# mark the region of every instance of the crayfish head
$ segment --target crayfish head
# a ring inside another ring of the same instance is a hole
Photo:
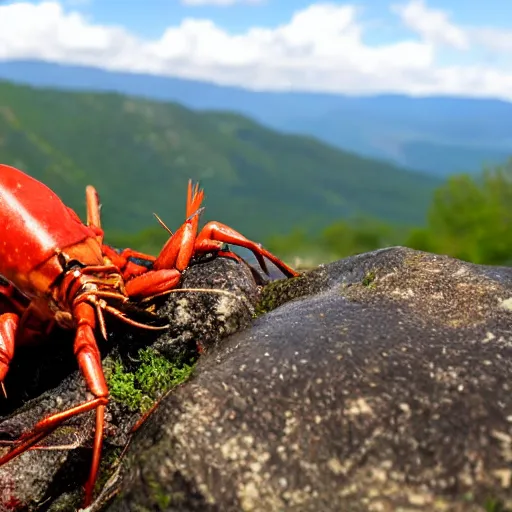
[[[94,309],[96,321],[91,318],[92,326],[97,325],[100,329],[104,338],[108,338],[105,319],[105,312],[132,326],[149,330],[161,330],[169,328],[168,324],[162,325],[163,319],[158,315],[140,307],[132,302],[126,292],[124,281],[117,267],[110,265],[84,265],[79,263],[71,266],[69,261],[68,266],[51,289],[51,306],[56,321],[64,327],[76,325],[76,311],[81,308],[81,303],[88,303]]]

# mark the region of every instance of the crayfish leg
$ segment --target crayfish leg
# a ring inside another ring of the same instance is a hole
[[[6,395],[4,381],[9,369],[10,363],[14,355],[16,333],[19,325],[19,316],[14,313],[5,313],[0,316],[0,386],[5,396]]]
[[[156,257],[127,248],[121,251],[120,253],[108,245],[102,244],[102,250],[103,256],[107,258],[114,265],[119,268],[123,277],[126,281],[134,277],[142,274],[148,271],[148,267],[144,265],[135,263],[129,259],[134,258],[147,261],[149,263],[154,261]]]
[[[60,414],[65,416],[60,422],[83,412],[96,409],[96,417],[95,434],[90,474],[85,486],[85,496],[84,505],[88,506],[92,500],[92,496],[98,473],[103,442],[104,420],[105,407],[108,402],[108,388],[102,368],[101,357],[94,334],[96,315],[95,309],[89,303],[81,302],[75,307],[73,312],[78,325],[74,345],[74,351],[88,388],[96,398]],[[52,416],[58,417],[58,414]]]
[[[207,252],[218,246],[219,242],[225,243],[245,248],[251,251],[264,271],[268,274],[268,272],[264,258],[269,260],[282,272],[288,277],[295,277],[300,274],[294,270],[274,255],[256,243],[250,240],[235,230],[219,222],[212,221],[206,224],[198,235],[195,244],[195,251]]]
[[[101,226],[101,206],[98,192],[94,186],[88,185],[86,188],[86,201],[87,225],[95,232],[97,240],[102,246],[102,253],[115,265],[121,270],[124,279],[129,279],[135,275],[139,275],[147,271],[147,267],[132,262],[129,258],[136,258],[150,262],[154,261],[156,257],[127,248],[119,253],[109,246],[103,243],[104,237],[104,232]]]
[[[129,297],[134,298],[147,298],[161,294],[172,289],[178,285],[181,279],[181,274],[177,269],[170,269],[150,270],[143,274],[130,279],[126,284],[126,291]]]
[[[108,390],[101,363],[101,356],[94,335],[94,329],[96,321],[95,310],[90,304],[83,302],[76,305],[74,315],[78,325],[74,345],[74,352],[88,388],[95,398],[63,411],[48,416],[37,423],[30,432],[23,434],[13,449],[0,458],[0,465],[4,464],[33,447],[42,439],[50,434],[64,422],[75,416],[88,411],[96,410],[96,422],[91,467],[88,479],[85,485],[85,493],[84,506],[88,506],[91,502],[95,483],[97,478],[103,441],[104,421],[104,413],[108,400]],[[12,323],[14,319],[2,322],[3,314],[0,318],[0,338],[2,333],[2,326],[5,325],[8,333],[14,332],[15,327]]]

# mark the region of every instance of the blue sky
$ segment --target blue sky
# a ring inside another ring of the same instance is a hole
[[[255,25],[270,27],[287,22],[293,12],[311,5],[311,0],[269,0],[259,3],[239,3],[228,6],[190,6],[182,4],[179,0],[70,0],[64,3],[86,13],[99,23],[120,24],[134,32],[147,37],[156,37],[169,25],[174,24],[186,17],[196,17],[210,19],[228,31],[243,31]],[[441,9],[451,13],[453,22],[457,24],[486,25],[512,29],[512,3],[507,0],[489,0],[483,1],[459,0],[432,0],[427,3],[432,8]],[[388,2],[384,0],[360,0],[353,2],[335,2],[341,4],[350,4],[358,6],[372,17],[376,25],[383,24],[382,35],[377,41],[397,40],[402,32],[397,21],[390,11]]]
[[[512,98],[512,1],[490,0],[483,2],[455,0],[365,0],[316,2],[312,0],[32,0],[0,1],[0,59],[40,59],[65,63],[89,65],[109,69],[190,78],[257,89],[298,89],[349,93],[404,92],[411,94],[467,94],[507,98]]]

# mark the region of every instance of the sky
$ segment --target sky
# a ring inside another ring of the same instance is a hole
[[[362,94],[389,92],[417,95],[442,94],[512,99],[512,2],[508,0],[391,0],[316,1],[310,0],[80,0],[10,1],[0,0],[0,59],[38,59],[62,63],[89,65],[106,69],[195,79],[259,90],[292,90]]]

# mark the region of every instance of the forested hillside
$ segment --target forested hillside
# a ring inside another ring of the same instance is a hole
[[[22,60],[0,60],[0,79],[30,85],[77,91],[113,92],[162,101],[172,101],[196,110],[218,110],[236,112],[280,131],[316,137],[320,140],[335,147],[369,157],[382,159],[407,168],[443,177],[461,172],[478,174],[483,165],[499,164],[512,155],[512,103],[491,98],[450,96],[433,96],[421,97],[396,94],[364,95],[360,96],[314,92],[274,91],[258,91],[188,79],[139,73],[113,71],[87,66],[60,64],[54,62]]]
[[[134,233],[155,223],[151,212],[156,212],[173,228],[183,221],[187,178],[199,179],[206,191],[206,211],[202,220],[214,219],[230,224],[253,239],[262,240],[273,234],[286,233],[299,224],[310,230],[327,225],[338,219],[351,215],[364,214],[387,221],[412,224],[423,220],[437,180],[383,163],[340,151],[309,138],[279,134],[241,116],[218,113],[197,113],[175,104],[146,101],[115,94],[78,93],[36,89],[0,81],[0,162],[17,166],[49,185],[83,217],[84,211],[84,188],[89,182],[97,186],[102,199],[105,228],[111,233],[122,231]]]

